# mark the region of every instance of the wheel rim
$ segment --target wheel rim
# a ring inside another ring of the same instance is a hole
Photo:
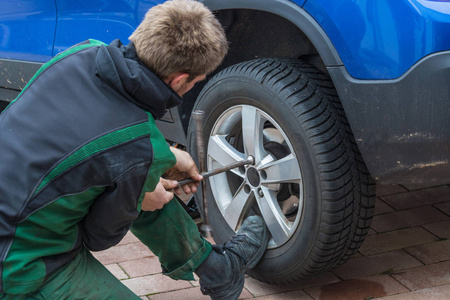
[[[269,248],[279,247],[284,244],[290,239],[301,222],[304,201],[303,196],[302,173],[292,145],[279,124],[265,112],[253,106],[247,105],[239,105],[230,108],[220,115],[213,127],[208,140],[207,161],[207,169],[211,170],[246,158],[251,154],[255,159],[255,165],[242,167],[214,176],[209,179],[211,190],[217,205],[226,222],[236,232],[245,218],[252,214],[258,214],[264,217],[272,237],[269,243]]]

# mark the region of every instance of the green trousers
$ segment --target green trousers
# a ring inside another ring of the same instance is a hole
[[[199,233],[195,223],[180,204],[174,199],[163,207],[163,209],[152,212],[142,212],[134,223],[131,230],[159,259],[164,273],[174,279],[193,280],[193,271],[204,261],[211,251],[212,247],[210,243],[203,239]],[[92,255],[85,247],[74,259],[51,275],[40,289],[33,294],[25,295],[0,295],[0,300],[13,299],[96,299],[121,299],[141,299],[116,278],[98,261]]]

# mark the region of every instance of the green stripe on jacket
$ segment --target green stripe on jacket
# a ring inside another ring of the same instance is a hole
[[[77,224],[88,212],[93,200],[104,191],[104,187],[96,187],[77,195],[63,197],[30,215],[26,220],[18,224],[13,242],[3,265],[3,288],[5,293],[10,294],[24,294],[32,292],[39,288],[44,282],[46,274],[46,267],[42,258],[51,255],[68,252],[73,248],[78,236],[78,228]]]
[[[75,195],[64,196],[36,211],[17,225],[14,240],[3,264],[3,282],[4,292],[8,294],[23,294],[32,292],[38,289],[44,282],[46,274],[46,267],[42,257],[68,252],[73,249],[78,236],[78,224],[88,212],[93,201],[104,191],[105,187],[92,187],[85,192]],[[109,133],[82,147],[63,161],[47,175],[46,180],[41,183],[40,189],[51,185],[51,180],[60,175],[66,170],[75,164],[79,163],[100,151],[143,135],[149,134],[153,150],[153,157],[151,166],[141,192],[136,210],[140,212],[142,200],[146,192],[150,192],[154,190],[162,174],[176,163],[175,158],[163,136],[158,129],[152,116],[148,113],[148,121]]]
[[[21,96],[23,92],[27,89],[40,74],[51,66],[55,63],[64,58],[78,51],[80,51],[87,48],[92,47],[104,45],[105,43],[102,42],[97,40],[92,39],[88,39],[89,43],[87,44],[83,44],[74,46],[60,53],[54,57],[49,61],[40,67],[38,70],[22,90],[16,98],[12,101],[10,103],[5,109],[5,110]]]
[[[34,194],[40,193],[39,192],[54,179],[75,165],[97,153],[112,147],[149,134],[151,133],[149,124],[145,122],[109,133],[88,143],[77,150],[68,157],[59,163],[42,181]]]
[[[150,168],[145,182],[139,198],[139,203],[138,207],[140,213],[141,204],[146,192],[150,192],[154,190],[156,186],[159,182],[160,177],[170,168],[174,166],[176,162],[176,158],[170,149],[164,137],[157,127],[153,118],[149,113],[150,134],[150,138],[153,149],[153,155],[152,164]]]

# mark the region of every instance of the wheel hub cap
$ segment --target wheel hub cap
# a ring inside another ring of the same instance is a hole
[[[250,167],[247,171],[247,179],[251,186],[255,187],[259,186],[260,182],[260,176],[258,172],[254,167]]]
[[[209,170],[242,160],[250,155],[254,157],[255,166],[237,168],[225,173],[219,174],[209,179],[212,194],[223,218],[230,228],[236,232],[246,217],[253,214],[260,214],[264,218],[272,237],[269,243],[269,248],[280,247],[289,241],[300,225],[303,212],[303,201],[302,176],[298,160],[293,147],[280,125],[269,115],[258,108],[248,105],[236,105],[223,112],[217,119],[211,131],[208,142],[207,161]]]

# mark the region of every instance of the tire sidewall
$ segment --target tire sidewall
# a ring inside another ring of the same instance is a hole
[[[320,229],[322,206],[321,199],[319,173],[316,167],[313,150],[306,133],[292,109],[283,95],[264,85],[255,79],[247,75],[233,74],[219,74],[208,83],[203,90],[194,108],[205,111],[204,141],[208,140],[214,124],[221,114],[232,106],[241,105],[249,105],[259,108],[274,119],[281,127],[287,136],[294,149],[296,157],[299,162],[303,181],[303,214],[296,230],[287,243],[281,246],[267,251],[257,267],[251,271],[253,276],[258,277],[262,274],[268,274],[272,277],[280,276],[284,273],[289,273],[289,269],[293,268],[297,269],[309,259]],[[225,221],[208,186],[207,196],[208,200],[209,220],[213,230],[214,238],[217,243],[222,243],[228,240],[234,233]],[[190,123],[188,135],[188,146],[195,150],[195,136]],[[198,192],[197,197],[202,194]]]

